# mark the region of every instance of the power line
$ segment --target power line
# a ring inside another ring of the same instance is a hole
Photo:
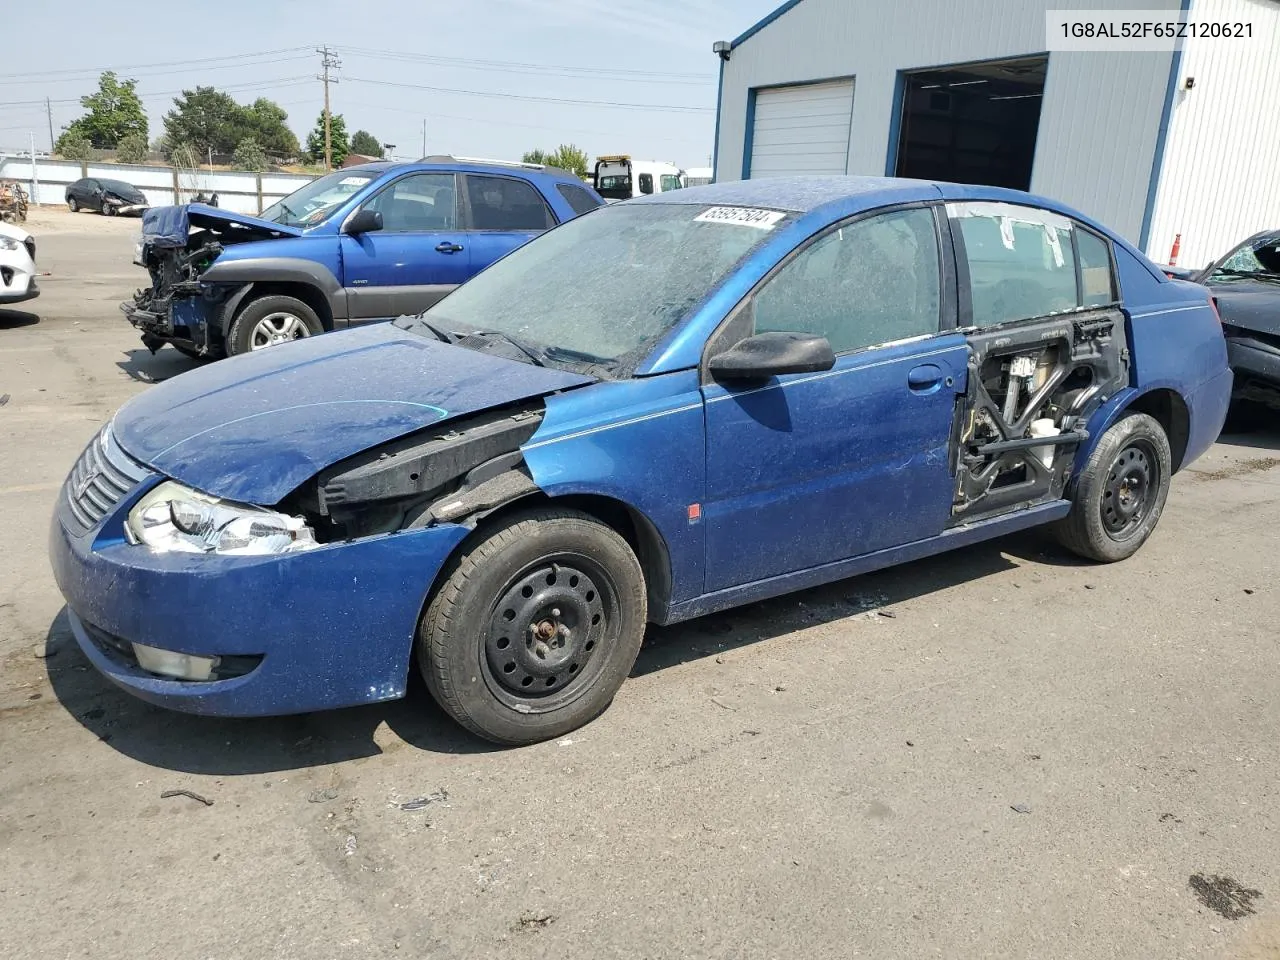
[[[275,57],[264,55],[251,61],[211,65],[199,69],[203,76],[215,72],[312,59],[310,55],[286,57]],[[188,67],[146,72],[130,70],[131,75],[124,80],[149,79],[157,77],[187,74],[194,72]],[[90,73],[82,76],[51,78],[37,78],[42,85],[70,83],[98,83],[99,73]],[[29,79],[0,79],[0,86],[34,85],[35,81]]]
[[[677,112],[704,113],[713,112],[715,108],[686,105],[639,103],[548,97],[440,87],[435,86],[376,80],[366,78],[348,77],[348,81],[392,87],[425,90],[434,92],[510,100],[553,103],[583,106],[596,106],[626,109],[661,110]]]
[[[576,79],[595,79],[603,81],[692,85],[703,85],[714,77],[709,74],[676,74],[661,72],[527,63],[458,58],[393,51],[383,51],[366,48],[343,47],[345,54],[361,58],[397,61],[475,70],[489,70],[507,73],[520,73]]]
[[[257,81],[248,81],[237,84],[224,85],[218,88],[221,92],[231,92],[277,86],[289,86],[304,82],[309,82],[311,78],[306,76],[279,78]],[[0,102],[0,107],[38,106],[43,107],[46,103],[59,104],[80,104],[82,97],[43,99],[35,100]],[[193,89],[190,87],[179,90],[148,92],[137,92],[139,99],[152,99],[165,96],[176,96]]]
[[[110,71],[118,73],[155,67],[196,66],[225,61],[238,61],[251,58],[264,57],[309,50],[306,46],[205,58],[143,64],[128,66],[85,68],[75,68],[47,71],[25,71],[18,73],[0,74],[0,79],[17,78],[31,79],[72,74],[88,74],[95,75]]]

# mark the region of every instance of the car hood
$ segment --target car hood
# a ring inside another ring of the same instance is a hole
[[[1256,281],[1246,278],[1212,283],[1210,288],[1217,303],[1219,313],[1224,323],[1235,327],[1273,335],[1280,335],[1280,282]]]
[[[147,203],[145,195],[138,189],[123,190],[111,188],[106,188],[104,191],[105,195],[117,198],[129,204],[143,204]]]
[[[301,236],[303,232],[299,227],[281,224],[251,216],[238,214],[203,204],[188,204],[152,208],[143,213],[143,240],[157,247],[185,247],[191,226],[213,231],[225,240],[237,242],[251,240]]]
[[[273,505],[324,468],[370,448],[446,420],[593,382],[593,378],[553,368],[541,367],[435,341],[384,323],[322,336],[218,362],[164,382],[133,399],[116,414],[111,428],[122,449],[154,470],[210,494],[234,501]]]

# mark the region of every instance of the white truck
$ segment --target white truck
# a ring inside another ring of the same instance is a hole
[[[593,182],[596,192],[610,202],[625,200],[639,196],[665,192],[682,188],[684,172],[673,163],[658,161],[639,161],[625,155],[599,157],[595,164]]]

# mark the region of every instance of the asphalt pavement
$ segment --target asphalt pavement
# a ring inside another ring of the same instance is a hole
[[[196,365],[168,348],[152,357],[114,306],[145,278],[130,262],[137,222],[43,210],[35,215],[43,297],[0,315],[0,942],[5,957],[118,960],[436,957],[677,958],[1280,958],[1280,583],[1280,423],[1226,438],[1177,478],[1157,534],[1133,560],[1105,567],[1081,562],[1035,531],[651,633],[633,675],[603,718],[556,743],[498,750],[457,730],[417,684],[405,702],[300,717],[245,721],[200,719],[150,708],[117,691],[90,669],[71,638],[46,558],[46,533],[59,485],[84,444],[126,399]]]

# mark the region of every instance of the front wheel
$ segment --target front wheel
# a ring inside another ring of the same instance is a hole
[[[1067,548],[1086,558],[1102,562],[1115,562],[1132,556],[1148,538],[1158,522],[1167,499],[1172,471],[1171,450],[1165,431],[1155,419],[1145,414],[1130,414],[1114,424],[1103,436],[1077,479],[1071,512],[1055,527],[1058,538]]]
[[[79,211],[79,205],[77,200],[73,197],[68,197],[67,202],[70,212],[74,214]]]
[[[563,735],[594,719],[607,708],[636,661],[648,616],[644,576],[633,550],[618,533],[579,511],[545,508],[520,513],[500,523],[455,559],[447,577],[427,607],[418,629],[417,660],[432,695],[455,720],[477,735],[505,745],[528,744]]]
[[[237,355],[259,350],[322,333],[323,327],[316,313],[305,303],[295,298],[281,295],[272,295],[253,300],[240,311],[228,332],[227,345],[229,355]]]

